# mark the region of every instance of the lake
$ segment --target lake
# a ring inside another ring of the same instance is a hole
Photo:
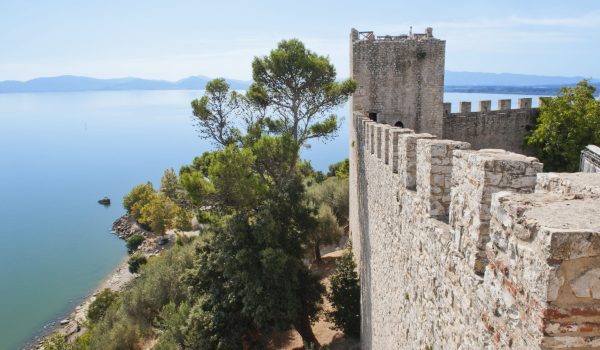
[[[197,91],[121,91],[117,92],[97,92],[0,94],[0,349],[17,349],[50,324],[64,317],[108,275],[126,256],[125,243],[110,233],[112,222],[124,213],[121,203],[123,197],[133,186],[150,180],[157,186],[164,169],[191,163],[194,157],[211,148],[208,142],[199,138],[192,124],[190,102],[202,93]],[[318,142],[302,153],[318,170],[327,170],[327,165],[346,158],[348,150],[348,109],[345,105],[338,114],[346,119],[339,137],[326,144]],[[458,100],[472,101],[476,110],[477,101],[487,99],[513,98],[513,108],[519,95],[447,93],[444,100],[453,103],[453,111],[458,107]],[[110,197],[113,202],[109,208],[96,203],[104,196]]]

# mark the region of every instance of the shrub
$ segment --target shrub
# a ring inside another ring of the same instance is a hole
[[[348,335],[356,338],[360,338],[360,288],[359,279],[357,274],[352,252],[350,249],[338,260],[335,273],[331,279],[331,290],[328,297],[334,309],[326,314],[335,325],[335,328],[341,330]]]
[[[155,195],[141,210],[140,222],[149,226],[153,232],[160,235],[164,235],[167,229],[171,228],[177,207],[170,199],[163,195]]]
[[[122,307],[130,319],[142,329],[148,329],[163,307],[170,302],[178,304],[188,298],[188,286],[180,281],[185,272],[192,267],[195,254],[194,245],[174,246],[160,255],[150,260],[143,270],[140,276],[133,281],[130,289],[124,294]]]
[[[175,221],[175,228],[180,231],[190,231],[192,230],[192,226],[191,219],[192,221],[192,216],[190,212],[180,207],[179,206],[176,210]]]
[[[138,252],[136,252],[129,257],[128,263],[129,267],[129,271],[132,273],[138,273],[139,270],[141,266],[147,263],[147,259],[146,258],[142,253]]]
[[[118,299],[119,293],[108,288],[106,288],[97,295],[95,299],[90,305],[87,314],[87,318],[93,323],[97,323],[103,317],[110,306]]]
[[[132,250],[132,251],[137,249],[142,243],[145,239],[145,237],[141,234],[136,234],[127,239],[126,246],[128,249]]]
[[[584,80],[573,87],[562,88],[557,96],[544,98],[535,130],[525,139],[537,156],[544,164],[544,171],[577,171],[579,167],[580,153],[588,144],[600,144],[600,101],[596,100],[594,96],[596,88]]]
[[[47,350],[70,350],[75,349],[75,347],[67,342],[64,335],[57,333],[56,333],[45,340],[44,340],[43,344],[43,348]]]
[[[141,217],[141,212],[142,208],[152,201],[153,198],[157,196],[157,195],[152,185],[149,181],[148,183],[139,185],[133,188],[130,193],[125,196],[123,200],[123,207],[127,210],[128,214],[137,220]]]
[[[349,174],[349,161],[350,160],[346,159],[340,162],[336,163],[335,163],[329,166],[329,170],[327,174],[328,177],[333,177],[333,176],[337,177],[341,179],[345,179],[348,178]]]

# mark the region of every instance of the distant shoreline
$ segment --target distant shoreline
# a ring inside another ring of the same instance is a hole
[[[561,87],[566,86],[571,88],[575,84],[564,84],[566,85],[554,86],[470,86],[444,86],[444,93],[474,93],[497,94],[530,95],[538,95],[553,96],[557,95]],[[149,88],[127,89],[85,89],[85,88],[73,90],[34,90],[12,91],[4,91],[0,90],[0,94],[12,95],[15,94],[47,94],[58,93],[62,94],[67,93],[111,92],[140,92],[163,91],[202,91],[204,86],[196,88]],[[595,85],[598,90],[594,96],[599,96],[600,92],[600,84]],[[245,90],[241,88],[237,90]]]
[[[9,80],[0,81],[0,93],[79,92],[116,91],[167,91],[202,90],[213,78],[199,75],[191,76],[175,81],[138,78],[133,77],[119,78],[95,78],[83,76],[63,75],[62,76],[42,77],[25,81]],[[445,71],[444,82],[444,92],[481,93],[555,95],[562,86],[573,86],[586,77],[546,76],[504,73],[486,73]],[[236,90],[247,90],[253,81],[225,78],[231,89]],[[592,79],[588,82],[600,90],[600,81]]]

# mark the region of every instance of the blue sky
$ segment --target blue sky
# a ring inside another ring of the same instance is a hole
[[[259,1],[216,0],[210,1],[157,0],[47,1],[0,0],[0,80],[14,79],[23,80],[36,77],[69,74],[99,77],[117,77],[130,76],[175,80],[191,75],[223,76],[249,80],[251,57],[266,54],[281,39],[295,37],[304,41],[312,50],[329,56],[337,68],[340,76],[348,76],[348,39],[350,27],[392,35],[406,33],[411,25],[420,33],[428,26],[434,27],[434,36],[447,40],[446,69],[460,71],[501,72],[592,77],[600,78],[600,0],[572,0],[432,1],[375,1],[371,0],[355,1]]]

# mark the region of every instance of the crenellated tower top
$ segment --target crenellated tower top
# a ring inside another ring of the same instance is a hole
[[[352,107],[354,112],[360,112],[382,123],[406,127],[419,132],[427,132],[442,136],[443,120],[443,101],[445,41],[434,38],[432,28],[427,28],[423,34],[412,33],[401,35],[377,35],[371,31],[359,31],[352,28],[350,37],[351,45],[351,75],[358,83],[357,91],[353,94]]]

